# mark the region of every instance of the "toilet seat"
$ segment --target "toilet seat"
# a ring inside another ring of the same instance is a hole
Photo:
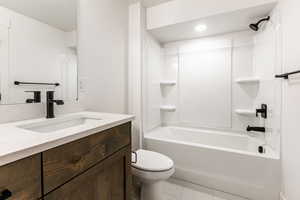
[[[168,157],[159,153],[145,150],[139,149],[141,150],[136,151],[137,161],[136,163],[132,163],[132,167],[137,169],[140,170],[148,172],[161,172],[168,171],[172,169],[173,169],[174,165],[173,161]],[[131,156],[133,156],[132,158],[134,161],[134,155]]]
[[[144,200],[156,200],[161,199],[161,192],[157,192],[161,187],[160,182],[168,179],[175,173],[175,169],[173,161],[168,157],[159,153],[143,150],[139,150],[132,154],[132,161],[137,163],[132,163],[132,174],[142,183],[141,192],[141,198]]]

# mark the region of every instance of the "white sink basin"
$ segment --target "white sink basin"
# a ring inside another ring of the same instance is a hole
[[[68,118],[61,118],[46,120],[45,121],[28,124],[18,126],[18,128],[40,133],[48,133],[57,131],[73,127],[89,124],[101,121],[102,119],[90,117],[82,116],[74,116],[76,117]]]

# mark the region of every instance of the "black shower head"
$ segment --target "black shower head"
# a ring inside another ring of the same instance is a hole
[[[271,20],[270,19],[270,16],[267,17],[260,20],[256,23],[252,24],[249,25],[250,29],[252,29],[254,31],[258,31],[259,30],[259,26],[262,22],[267,21]]]
[[[254,31],[258,31],[259,30],[259,26],[256,24],[251,24],[249,25],[250,29],[252,29]]]

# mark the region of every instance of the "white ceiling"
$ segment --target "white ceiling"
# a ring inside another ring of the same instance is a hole
[[[77,0],[0,0],[0,6],[6,7],[24,15],[31,17],[43,22],[60,29],[66,31],[71,31],[76,29],[77,17]]]
[[[161,43],[192,39],[228,33],[246,30],[250,30],[248,24],[256,22],[258,18],[267,16],[271,12],[275,5],[276,4],[266,4],[266,5],[245,9],[220,15],[212,16],[194,21],[183,23],[173,25],[155,29],[149,30]],[[207,26],[207,30],[201,33],[195,31],[194,29],[197,24],[204,24]]]
[[[8,8],[22,14],[33,18],[65,31],[71,31],[76,29],[77,19],[77,0],[0,0],[0,6]],[[164,3],[172,0],[129,0],[129,2],[134,2],[141,1],[145,7],[150,7]]]

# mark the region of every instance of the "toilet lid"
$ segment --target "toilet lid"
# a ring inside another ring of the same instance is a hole
[[[132,163],[132,166],[135,168],[146,171],[160,172],[161,171],[167,171],[173,168],[174,164],[172,160],[168,157],[159,153],[154,152],[145,150],[138,150],[137,152],[136,150],[137,156],[137,163]],[[135,156],[133,153],[132,158],[133,162],[135,160]]]

